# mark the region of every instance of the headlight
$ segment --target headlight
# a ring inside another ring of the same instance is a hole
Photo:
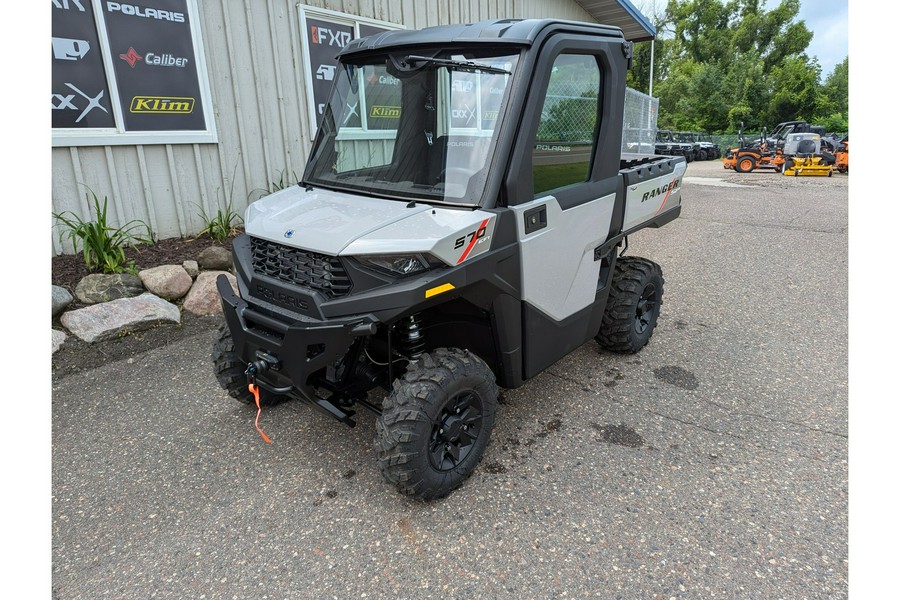
[[[429,255],[418,254],[416,255],[379,255],[359,256],[355,257],[362,265],[378,270],[402,277],[413,275],[424,272],[441,263]]]

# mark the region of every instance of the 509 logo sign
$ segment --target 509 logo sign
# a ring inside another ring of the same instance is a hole
[[[86,40],[52,37],[52,45],[53,55],[55,59],[62,60],[76,61],[82,58],[90,51],[90,43]]]
[[[130,108],[130,113],[143,114],[189,114],[194,110],[195,99],[190,97],[171,97],[149,96],[135,96],[132,100]]]

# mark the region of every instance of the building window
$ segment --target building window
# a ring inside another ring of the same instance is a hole
[[[204,59],[196,0],[143,0],[140,5],[104,0],[52,0],[52,80],[51,103],[54,146],[137,144],[200,143],[216,141],[209,86]]]
[[[598,123],[597,119],[600,100],[601,76],[597,59],[594,55],[561,54],[553,64],[533,147],[532,162],[534,192],[537,197],[551,190],[586,181],[589,177]]]
[[[298,4],[301,27],[301,43],[304,55],[304,66],[310,122],[313,129],[318,130],[322,123],[322,119],[338,66],[337,53],[352,40],[405,27],[396,24]],[[338,124],[347,127],[358,128],[356,135],[369,139],[391,139],[395,137],[400,105],[399,90],[399,81],[388,74],[385,69],[368,67],[366,73],[360,73],[362,93],[355,94],[357,104],[346,116],[349,122]],[[354,136],[353,132],[347,129],[345,135]]]

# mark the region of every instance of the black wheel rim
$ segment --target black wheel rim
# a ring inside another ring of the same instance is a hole
[[[451,470],[464,462],[471,452],[481,432],[483,409],[480,397],[471,390],[455,393],[447,402],[433,424],[429,448],[429,456],[432,466],[437,470],[443,472]]]
[[[646,286],[643,291],[637,305],[634,326],[635,331],[639,334],[644,334],[650,326],[654,317],[659,304],[658,301],[657,291],[655,285],[651,283]]]

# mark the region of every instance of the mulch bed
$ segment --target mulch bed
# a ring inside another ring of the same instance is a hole
[[[212,245],[221,245],[231,251],[232,236],[221,243],[205,234],[191,238],[173,238],[160,240],[152,244],[145,244],[132,248],[126,248],[125,252],[127,259],[134,260],[137,271],[167,264],[181,265],[185,260],[195,260],[204,249]],[[90,274],[84,262],[83,255],[79,253],[75,255],[62,255],[53,257],[51,266],[52,274],[52,284],[63,287],[72,292],[83,277]]]
[[[217,328],[222,319],[220,315],[201,317],[185,311],[179,324],[166,324],[98,344],[88,344],[71,335],[52,358],[52,375],[56,378],[91,370],[107,363],[126,359],[133,360],[141,354],[151,349],[170,344],[191,335],[204,334]],[[231,251],[233,236],[220,243],[207,235],[190,238],[170,238],[124,250],[128,259],[134,260],[137,271],[167,264],[181,265],[185,260],[195,260],[202,251],[211,245],[220,245]],[[74,294],[74,290],[80,280],[89,273],[84,263],[83,254],[54,256],[52,260],[52,283],[65,288]],[[57,318],[52,321],[55,328],[64,329]],[[76,299],[69,308],[80,307]]]

